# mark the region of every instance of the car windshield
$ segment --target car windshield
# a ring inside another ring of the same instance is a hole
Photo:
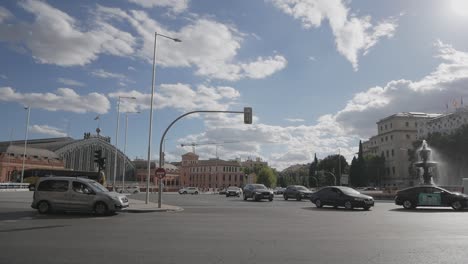
[[[257,184],[252,186],[254,187],[252,188],[257,189],[267,189],[267,187],[265,185]]]
[[[306,187],[302,186],[296,186],[296,188],[297,190],[308,191],[308,189]]]
[[[236,187],[229,187],[228,190],[237,190],[240,188]]]
[[[340,188],[339,188],[342,192],[349,195],[353,195],[360,194],[360,192],[354,189],[347,187],[342,187]]]
[[[88,182],[95,191],[100,192],[109,192],[109,190],[102,185],[97,182],[93,181],[90,181]]]

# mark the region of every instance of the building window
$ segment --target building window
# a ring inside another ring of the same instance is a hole
[[[392,136],[391,134],[390,139],[393,140],[393,135]]]
[[[390,123],[390,128],[392,128],[392,123]]]
[[[418,123],[416,121],[415,123],[415,127],[418,127]]]
[[[385,141],[384,140],[383,136],[381,139],[381,142]]]
[[[410,135],[408,134],[406,134],[406,138],[409,139],[410,139]]]
[[[385,130],[387,130],[387,124],[385,124]]]
[[[386,150],[386,156],[388,159],[389,155],[389,150]]]
[[[380,126],[380,130],[382,131],[383,130],[383,126]]]
[[[405,122],[405,126],[408,127],[409,127],[409,122]]]
[[[394,149],[392,149],[391,152],[392,158],[394,155]]]
[[[392,167],[392,172],[394,176],[395,174],[395,167]]]
[[[388,136],[385,136],[385,141],[388,141]]]

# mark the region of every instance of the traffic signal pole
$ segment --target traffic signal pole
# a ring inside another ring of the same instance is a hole
[[[172,126],[179,120],[186,116],[197,113],[229,113],[244,114],[244,124],[252,124],[252,107],[244,107],[244,111],[218,111],[214,110],[212,111],[206,110],[192,111],[184,114],[175,119],[166,129],[163,134],[161,138],[159,149],[159,168],[163,168],[164,164],[163,157],[163,150],[162,150],[164,139],[167,133]],[[161,208],[162,203],[162,181],[160,178],[159,182],[158,195],[158,208]],[[147,198],[146,203],[148,203],[149,197],[149,182],[146,190],[147,194],[146,196]]]

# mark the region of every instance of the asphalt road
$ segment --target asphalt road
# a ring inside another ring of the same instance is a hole
[[[449,208],[433,209],[404,210],[389,202],[377,202],[376,207],[369,211],[326,208],[317,209],[308,201],[285,201],[278,197],[272,202],[243,201],[239,198],[229,198],[219,195],[183,195],[172,194],[164,195],[164,203],[183,207],[185,211],[173,213],[121,213],[108,217],[97,217],[86,214],[67,214],[39,215],[29,207],[31,192],[17,194],[0,193],[0,263],[189,263],[376,263],[468,263],[468,211],[456,212]],[[144,199],[144,194],[132,195],[132,199]],[[155,194],[150,197],[154,202]]]

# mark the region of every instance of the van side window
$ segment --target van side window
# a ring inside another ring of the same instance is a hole
[[[40,191],[60,192],[65,192],[68,190],[68,186],[69,182],[65,180],[48,180],[40,183],[37,190]]]
[[[89,194],[91,191],[88,186],[80,182],[73,181],[73,185],[72,187],[74,192],[80,193],[83,194]]]

